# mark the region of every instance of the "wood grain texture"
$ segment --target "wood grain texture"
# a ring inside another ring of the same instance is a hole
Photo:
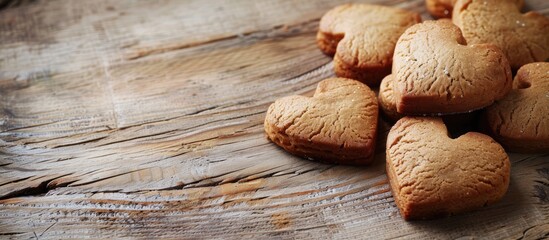
[[[0,238],[28,238],[47,239],[95,237],[112,238],[297,238],[516,238],[535,239],[549,236],[549,155],[511,155],[512,173],[510,190],[501,202],[472,213],[434,221],[404,222],[399,215],[391,195],[384,169],[383,136],[374,165],[362,168],[318,164],[289,155],[265,139],[262,125],[267,106],[279,97],[296,94],[311,95],[318,81],[333,76],[331,59],[320,52],[314,43],[319,18],[330,8],[345,1],[210,1],[66,1],[37,1],[0,10],[0,199]],[[417,10],[427,19],[423,1],[379,1],[368,1]],[[549,16],[549,0],[526,0],[526,7]],[[388,126],[384,125],[381,132],[387,132]]]

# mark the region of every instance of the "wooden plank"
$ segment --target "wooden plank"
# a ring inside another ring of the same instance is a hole
[[[318,19],[334,2],[323,6],[321,2],[297,8],[290,2],[281,2],[279,7],[260,8],[269,19],[265,20],[261,16],[240,14],[251,22],[265,21],[269,24],[258,24],[266,29],[249,30],[249,34],[212,42],[210,32],[203,33],[206,43],[162,53],[158,52],[137,59],[132,58],[123,62],[87,57],[85,50],[73,53],[81,55],[69,63],[67,58],[61,58],[47,51],[38,57],[53,59],[54,66],[61,67],[24,79],[5,79],[6,91],[1,104],[4,113],[1,136],[6,143],[6,157],[1,160],[8,172],[0,177],[0,183],[15,183],[1,186],[0,197],[18,195],[25,191],[45,190],[42,186],[55,179],[56,185],[83,185],[94,190],[139,190],[145,183],[148,189],[163,189],[198,181],[208,177],[188,175],[188,169],[195,166],[208,166],[213,153],[198,150],[235,142],[226,137],[219,141],[218,136],[237,134],[248,142],[241,149],[267,144],[262,138],[262,123],[264,111],[274,99],[290,94],[299,94],[313,90],[319,80],[333,75],[329,58],[320,53],[313,43]],[[77,19],[102,19],[103,14],[92,9],[104,9],[104,15],[112,16],[108,7],[68,4],[63,7],[31,5],[29,9],[18,8],[6,15],[8,19],[22,11],[35,11],[37,7],[51,8],[51,15],[65,17],[60,11],[83,12]],[[68,39],[61,42],[110,45],[116,42],[105,39],[96,43],[83,32],[97,21],[79,23],[79,28],[71,27]],[[223,8],[223,16],[241,12],[254,12],[258,6],[246,1],[238,7]],[[29,68],[41,68],[41,61],[25,62],[26,58],[21,58],[22,66]],[[123,15],[114,26],[124,26],[137,21],[130,16],[128,21]],[[23,27],[8,28],[6,38],[19,44],[27,39],[10,39],[10,33]],[[99,63],[92,70],[83,65],[72,71],[70,64],[81,64]],[[151,166],[168,175],[179,175],[169,179],[148,170]],[[220,167],[228,172],[244,167],[233,161],[230,168]],[[219,149],[213,148],[221,158],[233,159]],[[8,64],[4,75],[10,75],[16,67]],[[240,27],[241,23],[237,22],[226,27],[230,31]],[[169,9],[182,7],[176,6],[155,9],[160,14]],[[301,23],[287,16],[306,16]],[[255,164],[244,158],[237,158],[246,165]],[[135,175],[144,174],[144,178],[132,179],[131,172]],[[2,49],[13,51],[13,45],[7,44]],[[153,8],[130,4],[126,4],[141,9]],[[147,29],[156,29],[154,25],[140,26]],[[122,27],[112,27],[113,31],[124,31]],[[126,185],[109,179],[114,176]],[[190,14],[173,10],[172,14]],[[16,76],[26,76],[22,69]],[[119,167],[121,162],[128,162],[124,168]],[[124,51],[116,60],[127,55]],[[55,47],[47,43],[46,48]],[[212,175],[223,174],[215,171]],[[65,20],[69,23],[78,21]]]
[[[236,238],[266,238],[270,237],[289,238],[360,238],[366,236],[373,238],[394,238],[398,237],[415,238],[454,238],[482,236],[489,233],[491,238],[538,238],[547,234],[549,168],[547,168],[547,156],[528,157],[513,154],[513,174],[509,192],[500,203],[471,213],[433,221],[405,222],[399,215],[393,201],[383,170],[383,162],[381,158],[370,168],[336,167],[327,166],[307,172],[278,172],[267,178],[248,179],[213,186],[164,191],[149,191],[127,194],[121,193],[69,194],[50,193],[46,196],[7,199],[0,202],[0,215],[11,221],[1,221],[4,232],[18,237],[29,236],[34,232],[42,238],[53,239],[99,233],[105,238],[122,236],[143,237],[161,236],[166,237],[209,238],[213,237]]]
[[[104,237],[127,237],[210,238],[216,236],[231,238],[361,238],[425,237],[452,238],[489,235],[494,238],[534,238],[548,235],[549,155],[513,155],[511,189],[502,202],[476,212],[442,220],[406,223],[402,221],[392,200],[384,171],[384,136],[380,137],[377,158],[373,166],[360,168],[319,164],[291,156],[267,141],[264,136],[262,123],[267,106],[278,97],[295,94],[311,94],[319,80],[333,75],[331,59],[323,55],[314,44],[318,19],[328,9],[345,1],[238,1],[224,2],[185,1],[42,1],[0,11],[0,133],[0,222],[0,236],[19,238],[80,238],[84,235],[100,234]],[[420,11],[427,19],[422,0],[379,1],[373,1]],[[542,0],[526,0],[527,7],[549,15],[549,2]],[[385,124],[380,130],[385,134],[389,126]]]

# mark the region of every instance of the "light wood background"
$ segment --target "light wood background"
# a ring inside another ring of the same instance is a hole
[[[349,167],[319,164],[291,156],[265,139],[262,125],[267,106],[277,98],[295,94],[311,94],[319,80],[333,76],[331,59],[320,52],[315,45],[315,35],[319,19],[329,8],[347,1],[336,0],[302,1],[283,0],[185,1],[171,0],[153,1],[61,0],[15,1],[3,0],[0,18],[0,238],[29,238],[46,239],[98,237],[105,238],[249,238],[312,239],[387,238],[540,238],[549,236],[549,155],[512,155],[512,174],[509,192],[501,202],[474,212],[439,220],[407,222],[402,220],[392,198],[384,168],[384,125],[375,163],[369,167]],[[423,0],[365,1],[418,10],[428,20]],[[549,17],[549,0],[526,0],[526,10],[534,9]]]

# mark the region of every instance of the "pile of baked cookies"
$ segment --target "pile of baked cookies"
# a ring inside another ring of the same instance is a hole
[[[325,79],[319,83],[313,97],[291,96],[279,99],[269,107],[264,125],[269,139],[289,152],[308,159],[339,164],[366,165],[372,161],[376,145],[379,109],[383,118],[395,123],[387,137],[386,147],[386,168],[395,201],[404,219],[421,219],[451,215],[481,207],[499,200],[507,190],[510,178],[510,161],[505,149],[514,152],[549,152],[549,63],[545,62],[549,57],[549,19],[535,12],[520,13],[524,0],[426,0],[427,9],[438,20],[422,21],[418,13],[392,7],[364,4],[347,4],[333,8],[322,17],[317,36],[317,44],[324,53],[333,56],[334,70],[338,78]],[[468,132],[457,137],[450,135],[446,123],[475,125],[479,132]],[[472,113],[481,116],[470,122]]]

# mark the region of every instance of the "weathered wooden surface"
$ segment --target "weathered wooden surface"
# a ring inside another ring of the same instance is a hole
[[[267,141],[264,136],[262,123],[267,106],[278,97],[294,94],[311,94],[317,82],[333,75],[331,61],[316,48],[314,41],[319,18],[328,9],[345,1],[169,1],[33,1],[0,11],[0,237],[45,239],[97,237],[110,238],[290,238],[448,238],[475,237],[532,239],[549,236],[549,155],[512,155],[512,176],[510,190],[501,202],[472,213],[433,221],[403,222],[392,199],[384,171],[383,136],[374,166],[360,168],[319,164],[291,156]],[[420,11],[427,18],[422,0],[406,1],[380,1],[371,1]],[[549,15],[549,0],[526,0],[527,7]]]

